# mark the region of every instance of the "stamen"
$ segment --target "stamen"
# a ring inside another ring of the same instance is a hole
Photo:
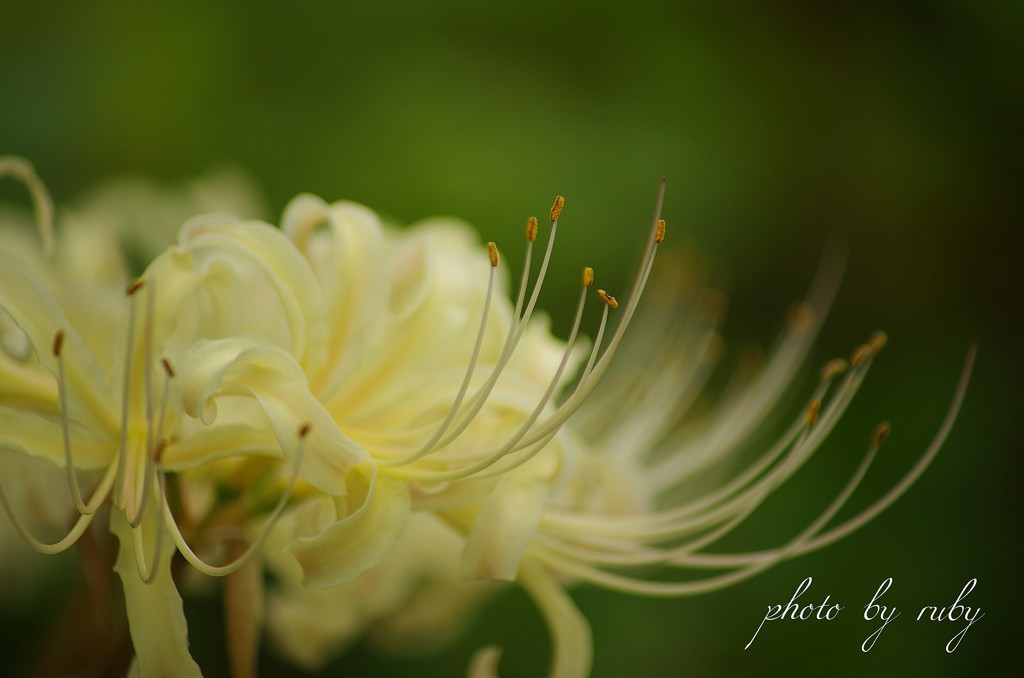
[[[815,400],[811,402],[806,414],[805,423],[806,428],[812,428],[817,421],[821,410],[821,404],[820,400]]]
[[[435,432],[420,448],[410,455],[393,461],[385,460],[379,462],[384,466],[399,466],[411,463],[430,453],[435,447],[449,427],[457,414],[461,406],[470,385],[478,360],[490,312],[489,311],[494,287],[497,255],[496,247],[492,241],[488,247],[492,251],[491,258],[492,264],[480,324],[469,363],[460,388],[445,418]]]
[[[593,268],[589,267],[585,267],[583,270],[582,277],[583,286],[587,288],[591,287],[594,279],[594,272]]]
[[[813,328],[814,324],[814,316],[812,311],[806,302],[800,302],[791,306],[787,314],[787,321],[790,331],[796,334],[805,334]]]
[[[243,554],[228,564],[217,566],[207,563],[197,556],[183,537],[167,501],[165,488],[166,480],[164,473],[159,471],[161,488],[160,498],[165,524],[174,542],[184,558],[195,568],[201,572],[210,576],[225,576],[234,573],[254,557],[262,548],[270,533],[277,523],[291,498],[298,477],[305,448],[305,442],[311,428],[309,423],[305,423],[299,428],[297,436],[299,443],[292,472],[287,486],[257,539],[251,543]]]
[[[849,367],[849,364],[845,359],[837,358],[829,361],[823,368],[821,374],[821,381],[826,382],[831,380],[843,374]]]
[[[530,216],[528,219],[526,229],[526,235],[527,241],[532,242],[536,239],[538,231],[538,219],[534,216]]]
[[[875,331],[870,337],[867,343],[873,353],[877,355],[887,343],[888,337],[884,331]]]
[[[880,447],[885,441],[891,431],[891,426],[888,422],[884,421],[877,426],[872,435],[871,440],[871,444],[876,447]]]
[[[553,223],[557,221],[564,208],[565,200],[563,196],[557,195],[555,199],[550,211],[550,221]]]
[[[860,366],[863,362],[872,357],[873,353],[872,348],[866,344],[861,344],[855,348],[851,356],[850,362],[851,366],[855,368]]]
[[[55,336],[53,346],[53,353],[56,359],[58,371],[58,401],[61,417],[62,438],[65,460],[65,468],[69,487],[77,511],[82,515],[91,515],[95,513],[106,499],[106,492],[100,492],[99,486],[87,503],[83,498],[81,488],[77,478],[71,446],[70,427],[67,405],[65,368],[62,353],[62,349],[65,336],[63,330],[58,330]]]
[[[425,471],[399,474],[422,480],[438,481],[464,478],[477,473],[493,465],[507,454],[524,448],[537,442],[537,439],[529,443],[521,444],[522,439],[529,433],[554,393],[569,362],[582,319],[586,298],[586,286],[581,291],[574,320],[561,361],[541,399],[517,431],[502,446],[484,451],[482,460],[463,468],[437,472]],[[538,445],[529,456],[538,452],[544,445]]]
[[[155,530],[156,545],[150,563],[145,562],[145,555],[144,532],[136,525],[132,525],[131,529],[134,545],[133,549],[138,573],[144,584],[149,584],[154,581],[158,573],[157,566],[163,550],[164,535],[162,530]],[[139,511],[140,516],[145,513],[147,507],[143,506]]]
[[[0,502],[19,535],[35,550],[40,553],[50,555],[61,553],[75,544],[89,526],[96,513],[95,509],[88,513],[81,513],[71,530],[62,538],[56,542],[49,543],[40,541],[33,536],[26,525],[13,509],[3,488],[0,483]],[[115,467],[111,464],[96,489],[94,497],[105,498],[113,485],[114,475],[113,471]]]
[[[129,406],[130,402],[136,319],[136,299],[135,294],[143,285],[143,279],[136,279],[128,288],[126,292],[129,298],[129,311],[123,387],[121,409],[121,432],[117,463],[117,478],[113,502],[116,509],[125,509],[124,489],[129,421]]]
[[[54,233],[53,220],[54,208],[52,199],[42,181],[37,174],[32,164],[23,158],[11,156],[1,156],[0,161],[0,176],[11,176],[20,181],[28,191],[34,208],[36,225],[42,241],[44,255],[48,257],[52,254],[54,243]]]
[[[655,243],[659,244],[663,242],[665,238],[666,230],[666,223],[664,219],[659,219],[657,222],[657,226],[655,234]]]
[[[495,243],[492,241],[487,243],[490,264],[492,268],[497,267],[499,263],[499,256],[497,248]]]
[[[501,353],[488,379],[470,399],[468,411],[451,432],[436,444],[436,448],[445,447],[457,438],[469,426],[486,402],[501,373],[513,354],[531,317],[539,296],[550,261],[557,232],[557,221],[553,221],[545,251],[532,294],[521,316],[519,314],[525,296],[531,259],[533,241],[529,239],[530,231],[528,226],[527,239],[527,250],[523,274],[514,315],[517,319],[510,324],[509,332]]]
[[[597,296],[606,304],[612,309],[617,309],[619,305],[617,300],[612,296],[608,294],[605,290],[599,289],[597,292]]]

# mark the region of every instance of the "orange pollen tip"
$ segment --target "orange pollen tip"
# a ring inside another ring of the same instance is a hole
[[[877,426],[872,435],[871,440],[871,444],[876,447],[882,446],[891,431],[891,425],[887,422],[883,421]]]
[[[618,302],[614,297],[610,295],[604,290],[599,289],[597,292],[597,296],[613,310],[618,308]]]
[[[165,358],[161,358],[160,361],[163,368],[168,377],[174,377],[175,373],[169,361]]]
[[[821,381],[828,381],[842,374],[848,369],[849,365],[847,361],[841,358],[836,358],[826,363],[821,372]]]
[[[887,334],[883,331],[875,331],[869,338],[867,344],[876,355],[887,344],[888,338]]]
[[[499,255],[495,242],[488,242],[487,246],[488,248],[488,253],[490,261],[490,265],[493,267],[497,267],[499,263]]]
[[[310,431],[311,427],[310,423],[304,423],[300,428],[298,434],[301,439],[306,437]]]
[[[594,272],[593,268],[589,267],[584,267],[582,275],[582,282],[584,287],[588,288],[592,285],[594,277]]]
[[[666,230],[666,223],[664,219],[659,219],[657,222],[655,236],[655,243],[661,243],[664,241]]]
[[[557,221],[564,207],[565,200],[563,196],[557,195],[550,211],[550,221],[553,222]]]
[[[858,367],[873,354],[871,347],[865,344],[862,344],[855,349],[850,360],[851,367]]]
[[[64,339],[64,334],[63,330],[58,330],[54,338],[53,347],[53,355],[56,357],[60,357],[61,352]]]
[[[538,233],[538,219],[534,216],[530,216],[527,222],[526,235],[527,240],[531,242],[535,241]]]
[[[810,403],[806,415],[805,423],[807,427],[812,427],[816,422],[819,416],[821,408],[821,403],[818,399]]]
[[[133,281],[129,286],[126,293],[129,297],[133,295],[140,289],[144,286],[144,280],[140,278]]]
[[[800,302],[791,306],[788,312],[787,319],[791,333],[802,334],[808,332],[812,328],[814,317],[813,313],[810,308],[806,303]]]

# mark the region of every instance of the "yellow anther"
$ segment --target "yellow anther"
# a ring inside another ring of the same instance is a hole
[[[818,400],[813,400],[808,407],[805,420],[806,427],[810,428],[815,424],[819,416],[821,408],[821,402]]]
[[[597,296],[613,310],[618,308],[618,303],[616,299],[612,296],[608,294],[605,290],[599,289],[597,292]]]
[[[891,430],[891,426],[888,422],[884,421],[877,426],[872,435],[871,440],[871,444],[876,447],[881,446],[887,438]]]
[[[582,275],[582,282],[584,287],[588,288],[592,285],[594,277],[594,270],[590,267],[584,267]]]
[[[855,368],[861,365],[866,360],[872,356],[873,352],[870,346],[866,344],[862,344],[856,347],[851,356],[850,362],[851,366]]]
[[[883,331],[875,331],[869,338],[867,343],[874,354],[879,353],[883,347],[887,344],[888,338],[887,334]]]
[[[564,207],[565,200],[563,196],[557,195],[550,211],[550,221],[553,222],[557,221]]]
[[[499,254],[495,242],[488,242],[487,244],[490,263],[491,267],[497,267],[499,263]]]
[[[821,381],[828,381],[842,374],[848,369],[849,365],[847,361],[841,358],[835,358],[826,363],[821,372]]]
[[[526,236],[527,240],[531,242],[535,240],[537,236],[538,230],[538,220],[534,215],[528,218],[526,230]]]
[[[53,349],[53,354],[55,357],[59,357],[61,352],[64,339],[64,334],[63,330],[58,330],[54,338]]]
[[[661,243],[664,241],[666,230],[666,223],[664,219],[659,219],[657,222],[655,236],[655,243]]]
[[[806,303],[800,302],[791,306],[787,315],[787,320],[790,331],[796,334],[803,334],[810,331],[813,325],[814,315],[810,308]]]
[[[144,284],[144,279],[138,278],[131,283],[127,289],[126,294],[130,296],[134,295],[138,290],[142,288]]]

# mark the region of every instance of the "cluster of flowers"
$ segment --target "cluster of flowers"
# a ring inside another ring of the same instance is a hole
[[[635,314],[666,230],[658,205],[636,281],[622,302],[593,286],[593,270],[583,269],[579,301],[567,341],[556,340],[536,308],[565,201],[556,198],[545,235],[533,217],[527,222],[525,264],[513,299],[495,244],[480,247],[470,227],[450,219],[431,220],[403,229],[390,228],[365,206],[301,195],[288,204],[279,227],[220,213],[188,219],[172,245],[163,245],[157,225],[204,201],[134,200],[140,221],[115,215],[130,200],[122,193],[112,206],[63,214],[55,235],[49,197],[28,162],[2,157],[0,172],[21,178],[33,199],[40,238],[4,223],[0,266],[0,455],[44,459],[62,469],[76,519],[59,540],[39,539],[40,523],[26,518],[22,477],[8,470],[0,479],[0,498],[17,531],[41,553],[61,553],[101,519],[119,541],[117,563],[139,675],[196,675],[173,564],[176,554],[206,575],[227,576],[229,653],[236,674],[251,674],[264,625],[278,652],[308,669],[320,666],[370,627],[399,643],[438,644],[457,632],[492,589],[476,580],[517,581],[536,602],[553,637],[552,676],[586,676],[592,658],[590,628],[565,591],[570,583],[585,582],[636,594],[673,596],[711,591],[753,576],[774,564],[832,543],[884,510],[918,478],[942,444],[959,407],[969,367],[936,440],[892,491],[841,523],[832,520],[861,479],[889,428],[884,424],[871,436],[863,463],[829,506],[777,549],[718,554],[710,547],[744,521],[821,446],[850,402],[886,340],[879,332],[846,359],[828,362],[800,417],[767,449],[751,455],[751,442],[802,364],[836,290],[839,265],[829,261],[761,367],[741,373],[709,413],[687,417],[718,360],[718,302],[708,293],[677,294],[667,306]],[[469,667],[477,676],[495,673],[500,651],[485,647]],[[597,303],[601,322],[592,343],[579,336],[580,321]],[[145,265],[133,280],[125,255],[127,238]]]

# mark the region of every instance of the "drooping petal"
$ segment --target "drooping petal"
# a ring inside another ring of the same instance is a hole
[[[351,583],[370,568],[378,564],[389,553],[404,531],[411,504],[408,486],[378,473],[368,479],[353,472],[347,497],[334,500],[338,519],[312,536],[298,536],[289,549],[304,570],[303,584],[312,588],[325,588]],[[325,521],[322,515],[318,517],[310,516],[306,530],[320,528]]]
[[[553,575],[534,562],[525,560],[520,568],[519,581],[538,606],[545,620],[552,642],[553,661],[549,676],[553,678],[583,678],[589,675],[593,657],[592,638],[589,622],[580,612],[564,589],[555,579]]]
[[[143,678],[168,676],[201,676],[201,671],[189,654],[186,622],[181,599],[171,575],[171,561],[174,554],[174,548],[163,548],[156,564],[156,573],[152,582],[145,584],[138,570],[132,529],[123,511],[113,510],[110,519],[111,530],[121,543],[114,569],[120,576],[124,590],[129,627],[135,651],[134,672]],[[165,539],[158,511],[150,510],[138,529],[143,530],[146,553],[141,557],[147,562],[156,546],[156,539]]]
[[[53,374],[57,373],[56,359],[53,354],[54,339],[58,331],[64,331],[63,351],[66,361],[67,394],[71,417],[91,420],[99,429],[115,432],[120,424],[107,379],[80,336],[68,322],[62,310],[36,277],[8,252],[0,252],[0,309],[4,310],[25,335],[41,364]],[[54,401],[53,410],[59,409]],[[13,372],[4,376],[17,376]]]
[[[0,407],[0,448],[16,451],[30,456],[46,458],[61,467],[65,466],[65,459],[62,428],[60,424],[47,418],[27,412]],[[116,451],[116,441],[77,426],[72,430],[72,444],[74,467],[85,470],[103,468],[108,464]]]
[[[551,491],[551,485],[543,479],[533,478],[524,479],[514,475],[504,478],[491,496],[486,499],[482,509],[467,538],[463,559],[463,571],[466,576],[481,579],[511,581],[515,579],[525,550],[535,533]]]
[[[344,376],[358,364],[362,357],[368,335],[367,328],[372,318],[378,314],[385,297],[384,273],[379,266],[383,236],[379,217],[366,207],[350,202],[340,202],[329,205],[315,195],[303,194],[292,200],[286,208],[282,220],[282,229],[306,256],[321,282],[327,307],[328,329],[328,362],[322,374],[314,380],[315,392],[326,402],[338,389]],[[321,234],[315,232],[318,227],[327,224],[329,232]]]
[[[300,468],[301,476],[329,495],[343,495],[346,491],[346,477],[351,469],[368,459],[367,453],[341,432],[320,403],[309,391],[305,375],[293,357],[281,348],[264,343],[259,337],[245,336],[212,341],[199,341],[177,361],[169,395],[171,406],[209,425],[214,423],[217,415],[216,396],[241,395],[253,397],[263,409],[286,459],[294,466],[300,445],[299,430],[308,424],[310,432],[302,443],[304,450]]]
[[[262,270],[277,296],[286,319],[291,337],[291,352],[307,374],[314,374],[326,359],[326,331],[323,295],[311,268],[291,241],[278,229],[259,221],[243,221],[220,215],[211,215],[192,220],[181,231],[182,244],[198,255],[205,249],[228,260],[243,261]]]

